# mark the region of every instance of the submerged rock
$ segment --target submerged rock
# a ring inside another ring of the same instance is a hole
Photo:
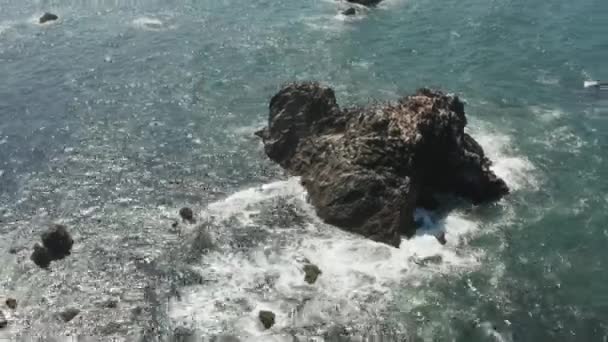
[[[7,298],[5,302],[6,306],[12,310],[15,310],[17,307],[17,300],[13,298]]]
[[[342,14],[346,16],[351,16],[356,15],[356,9],[353,7],[351,7],[347,9],[343,11],[342,10]]]
[[[364,6],[369,7],[373,7],[379,4],[382,0],[347,0],[347,2],[354,3]]]
[[[58,19],[58,16],[54,14],[46,12],[40,17],[39,22],[41,24],[43,24],[50,21],[54,21]]]
[[[57,224],[52,226],[46,231],[42,234],[42,241],[44,246],[50,253],[54,260],[62,259],[66,256],[70,255],[73,244],[73,240],[66,227],[59,224]]]
[[[0,309],[0,329],[7,327],[8,323],[6,317],[2,311]]]
[[[445,236],[445,232],[441,232],[441,233],[435,236],[439,243],[443,245],[447,244],[447,241]]]
[[[276,317],[274,313],[270,311],[265,311],[263,310],[259,312],[259,319],[264,327],[266,329],[270,329],[275,323],[275,317]]]
[[[60,316],[64,321],[64,322],[68,322],[74,319],[80,312],[81,311],[75,308],[68,308],[59,314]]]
[[[309,284],[314,284],[316,281],[319,275],[322,274],[321,270],[316,265],[310,264],[306,264],[305,266],[304,264],[305,281]]]
[[[318,215],[326,222],[351,232],[398,247],[402,236],[413,237],[416,227],[412,213],[420,201],[427,206],[436,206],[426,198],[435,198],[435,194],[450,194],[466,198],[477,204],[497,200],[509,192],[507,185],[490,170],[491,163],[478,143],[464,131],[466,120],[463,104],[458,97],[423,88],[413,95],[401,98],[397,103],[360,108],[340,109],[332,89],[313,83],[294,83],[286,86],[271,99],[268,126],[255,134],[263,139],[266,154],[291,174],[299,176]]]
[[[195,223],[194,214],[192,209],[187,207],[185,207],[180,209],[179,214],[183,220],[188,222],[191,223]]]
[[[53,259],[49,251],[44,247],[37,243],[34,246],[33,251],[30,257],[30,258],[35,264],[41,268],[48,268],[50,264]]]

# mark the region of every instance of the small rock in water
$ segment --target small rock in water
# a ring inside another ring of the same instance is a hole
[[[323,273],[321,271],[316,265],[310,264],[308,264],[304,266],[305,277],[305,281],[310,284],[311,284],[315,283],[319,275]]]
[[[34,245],[34,249],[30,258],[35,264],[41,268],[48,268],[52,260],[53,260],[51,255],[48,250],[44,247],[37,243]]]
[[[447,242],[444,231],[441,233],[435,236],[438,241],[443,245],[445,245]]]
[[[422,266],[426,266],[430,264],[441,264],[443,261],[443,257],[440,255],[434,255],[432,256],[431,256],[419,259],[414,259],[413,261],[417,264]]]
[[[177,228],[179,224],[177,221],[174,221],[171,226],[173,227],[171,228]]]
[[[342,12],[343,15],[347,16],[351,16],[356,14],[356,9],[353,7],[351,7],[347,9]]]
[[[17,254],[19,250],[20,249],[16,247],[12,247],[8,250],[9,254]]]
[[[347,2],[359,4],[368,7],[373,7],[379,4],[382,0],[347,0]]]
[[[183,220],[188,222],[193,223],[195,222],[193,210],[191,208],[185,207],[181,209],[180,209],[179,213]]]
[[[17,300],[13,298],[7,298],[5,302],[6,306],[13,310],[15,310],[17,307]]]
[[[0,313],[0,329],[5,328],[8,324],[8,322],[3,312],[1,310]]]
[[[276,317],[274,313],[270,311],[265,311],[263,310],[259,312],[259,318],[265,329],[270,329],[275,323],[275,317]]]
[[[111,308],[109,309],[117,308],[119,300],[115,298],[110,298],[105,300],[100,303],[100,306],[104,308]]]
[[[69,308],[59,314],[62,319],[66,322],[68,322],[75,318],[80,312],[81,311],[75,308]]]
[[[46,12],[41,18],[40,16],[39,23],[42,24],[43,24],[49,21],[54,21],[58,19],[58,16],[54,14]]]
[[[52,226],[46,231],[42,235],[42,240],[44,247],[46,247],[51,254],[54,260],[61,259],[66,256],[70,255],[73,244],[73,240],[71,236],[68,232],[66,227],[62,225],[57,224]]]

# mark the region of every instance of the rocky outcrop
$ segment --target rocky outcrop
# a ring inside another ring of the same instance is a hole
[[[268,126],[255,134],[263,138],[265,153],[293,176],[299,176],[319,216],[328,223],[375,240],[398,246],[402,235],[409,237],[415,233],[416,227],[412,214],[416,206],[434,203],[436,194],[451,194],[465,198],[476,204],[497,200],[509,192],[507,185],[490,170],[491,163],[478,143],[464,131],[466,120],[463,104],[458,97],[427,89],[421,89],[416,94],[402,98],[397,103],[360,108],[340,109],[332,89],[313,83],[288,84],[271,99]]]
[[[44,13],[40,18],[38,23],[43,24],[50,21],[54,21],[58,19],[58,16],[54,14],[50,13],[46,12],[48,13]]]

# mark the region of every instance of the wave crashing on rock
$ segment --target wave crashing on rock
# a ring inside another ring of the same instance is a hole
[[[467,199],[477,204],[498,200],[509,192],[507,184],[490,170],[491,163],[478,143],[464,131],[467,122],[463,104],[457,96],[448,95],[436,90],[422,89],[391,104],[342,109],[338,106],[333,89],[314,83],[295,83],[284,86],[271,100],[268,126],[255,134],[263,139],[266,154],[292,175],[299,176],[319,217],[328,223],[357,234],[398,247],[402,236],[412,237],[416,230],[413,214],[417,206],[427,207],[434,203],[436,194],[451,194]]]

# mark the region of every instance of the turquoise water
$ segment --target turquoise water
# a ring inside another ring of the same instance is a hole
[[[603,152],[608,146],[608,95],[582,89],[583,80],[608,78],[608,2],[597,0],[566,1],[390,0],[354,19],[337,15],[347,5],[336,1],[30,1],[0,0],[0,245],[0,295],[19,298],[19,310],[9,313],[6,334],[133,334],[152,325],[165,332],[181,325],[210,336],[231,334],[258,340],[272,336],[324,336],[333,330],[426,341],[603,341],[608,333],[608,299],[605,295],[607,182],[602,177],[608,171]],[[253,133],[265,124],[268,100],[283,83],[295,80],[317,80],[334,87],[341,105],[364,104],[374,99],[393,100],[422,86],[434,86],[459,94],[466,100],[469,128],[495,162],[495,169],[514,191],[497,205],[458,208],[446,216],[424,215],[428,229],[447,229],[448,243],[444,248],[423,232],[397,250],[349,235],[320,223],[308,205],[302,188],[268,161]],[[27,258],[38,233],[51,221],[68,224],[76,240],[74,254],[45,273],[34,267]],[[217,246],[212,252],[182,260],[183,246],[197,229],[181,225],[177,233],[170,226],[184,204],[193,207]],[[313,260],[324,272],[316,286],[302,284],[301,258]],[[203,284],[181,283],[162,275],[169,270],[199,273]],[[261,308],[277,312],[277,326],[265,332],[255,318]],[[78,319],[66,324],[57,320],[54,312],[70,305],[82,309]],[[60,21],[40,26],[35,22],[45,10],[59,14]],[[121,299],[118,308],[109,311],[94,303],[108,296]],[[440,254],[441,264],[421,266],[413,259]]]

